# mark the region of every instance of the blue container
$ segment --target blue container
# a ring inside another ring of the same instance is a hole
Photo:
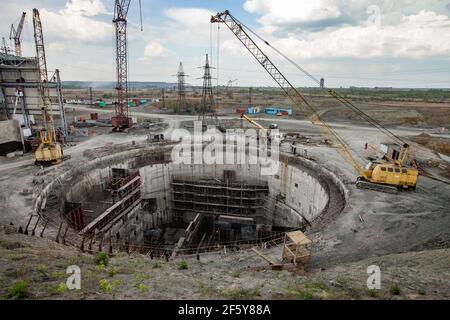
[[[265,108],[264,111],[266,114],[272,115],[276,115],[278,113],[278,109],[273,107],[268,107],[270,108]]]

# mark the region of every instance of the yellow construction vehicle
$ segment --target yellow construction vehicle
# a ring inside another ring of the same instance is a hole
[[[418,169],[412,166],[404,165],[407,159],[409,147],[406,143],[401,148],[401,152],[398,159],[388,159],[384,162],[371,162],[363,169],[358,170],[360,175],[357,179],[356,186],[359,188],[370,189],[380,191],[391,192],[395,193],[399,187],[406,189],[410,188],[415,189],[419,173]]]
[[[248,27],[238,20],[228,11],[228,10],[211,17],[210,23],[222,23],[226,25],[259,63],[277,83],[298,109],[302,111],[308,111],[304,115],[308,115],[313,124],[318,124],[339,143],[340,148],[336,148],[341,155],[354,166],[359,175],[356,182],[356,187],[386,192],[397,192],[399,188],[406,189],[415,189],[419,173],[417,169],[413,166],[408,166],[406,163],[408,157],[409,145],[375,120],[366,114],[348,100],[337,93],[333,90],[326,89],[321,82],[321,81],[315,78],[277,49],[271,46],[269,42],[265,40]],[[253,34],[266,45],[271,47],[275,51],[291,63],[307,76],[314,80],[324,90],[334,98],[341,102],[345,106],[352,110],[362,118],[395,141],[401,147],[401,151],[396,159],[387,159],[383,161],[375,162],[370,162],[364,167],[355,159],[349,146],[335,130],[325,121],[321,117],[307,100],[289,81],[272,62],[266,54],[262,51],[254,40],[249,36],[249,32]],[[254,121],[250,122],[256,125]]]
[[[39,89],[42,100],[42,108],[43,127],[39,133],[40,144],[35,153],[35,163],[38,165],[48,165],[60,163],[63,159],[63,153],[61,145],[57,141],[55,128],[53,119],[50,95],[50,89],[48,81],[48,77],[46,60],[44,43],[42,25],[40,18],[39,12],[37,9],[33,9],[33,20],[34,34],[36,49],[36,55],[38,66],[38,71]]]
[[[272,129],[277,129],[277,126],[274,124],[271,125],[269,129],[268,129],[264,127],[253,119],[249,117],[242,112],[241,111],[240,116],[240,117],[244,119],[253,125],[258,129],[258,137],[260,137],[267,138],[269,142],[273,138],[274,138],[278,141],[281,141],[282,137],[282,134],[278,132],[274,137],[272,137]]]

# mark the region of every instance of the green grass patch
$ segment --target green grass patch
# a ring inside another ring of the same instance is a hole
[[[417,293],[420,295],[425,296],[426,295],[426,291],[425,290],[421,288],[422,289],[418,289]]]
[[[401,290],[398,285],[399,284],[393,283],[390,288],[389,290],[392,295],[399,295],[401,294]]]
[[[369,296],[373,298],[377,297],[378,293],[376,289],[368,289],[367,292]]]
[[[142,293],[144,293],[148,290],[148,286],[146,284],[142,283],[139,283],[141,284],[137,284],[135,287]]]
[[[231,300],[251,300],[256,299],[256,298],[261,296],[261,292],[260,292],[259,288],[241,288],[239,289],[224,289],[218,290],[218,296],[224,299]]]
[[[197,286],[202,296],[211,298],[216,296],[218,292],[217,293],[217,289],[202,282],[201,282],[197,284]]]
[[[10,299],[23,299],[27,297],[29,293],[28,294],[29,283],[25,280],[21,280],[17,282],[11,287],[8,290],[7,298]]]
[[[102,264],[106,267],[108,265],[110,257],[104,252],[101,251],[97,253],[95,257],[95,261],[96,265],[100,265]]]
[[[105,293],[107,293],[111,292],[113,288],[109,281],[106,279],[101,279],[99,282],[99,286],[101,291]]]
[[[312,288],[305,287],[297,293],[296,298],[302,300],[311,300],[315,299],[315,290]]]
[[[235,278],[240,278],[241,273],[238,271],[236,271],[232,273],[232,276]]]
[[[188,265],[186,261],[184,261],[184,260],[180,262],[178,268],[180,270],[184,270],[188,269]]]
[[[28,256],[23,254],[14,253],[9,255],[9,259],[13,261],[19,261],[24,259]]]
[[[117,270],[113,267],[111,267],[110,269],[109,267],[108,273],[109,277],[112,277],[116,275],[117,274]]]
[[[68,289],[67,284],[63,282],[61,282],[58,287],[57,290],[58,293],[60,294],[64,294]]]

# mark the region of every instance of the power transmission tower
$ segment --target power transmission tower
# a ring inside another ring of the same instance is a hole
[[[90,104],[92,107],[93,103],[93,98],[92,87],[90,87],[88,88],[89,92]]]
[[[211,81],[212,77],[211,78],[211,73],[210,69],[213,67],[210,67],[208,58],[208,54],[206,54],[206,59],[205,64],[203,67],[204,71],[203,80],[202,97],[201,106],[201,110],[202,118],[205,119],[206,112],[207,113],[215,113],[214,106],[214,99]]]
[[[165,95],[164,88],[162,88],[162,106],[164,110],[166,109],[165,100]]]
[[[182,63],[181,61],[179,64],[177,75],[178,83],[178,89],[177,87],[178,93],[178,107],[177,112],[183,111],[187,111],[186,99],[185,94],[185,75]]]

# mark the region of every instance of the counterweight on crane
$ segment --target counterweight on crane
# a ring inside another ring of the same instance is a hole
[[[415,189],[417,183],[418,171],[415,167],[406,166],[406,160],[408,156],[409,146],[391,132],[357,108],[340,96],[333,90],[328,91],[332,97],[340,101],[362,115],[366,121],[401,144],[401,150],[397,159],[383,163],[376,163],[370,162],[364,167],[355,159],[348,145],[338,133],[326,122],[322,119],[315,109],[297,89],[292,85],[254,41],[244,29],[243,24],[239,21],[227,10],[211,17],[210,23],[224,23],[276,82],[296,106],[302,110],[306,109],[306,114],[319,121],[323,128],[339,143],[341,147],[340,151],[343,157],[353,165],[359,174],[356,184],[357,187],[367,189],[388,192],[397,192],[398,188]],[[258,36],[266,45],[270,45],[269,43]]]
[[[15,50],[15,55],[18,56],[22,56],[21,44],[20,39],[24,24],[26,13],[27,12],[23,12],[19,23],[16,30],[13,24],[11,25],[10,36],[10,40],[14,40]]]
[[[36,56],[38,67],[38,74],[39,88],[42,106],[43,128],[39,131],[40,144],[35,153],[36,164],[43,165],[48,165],[60,163],[63,159],[63,153],[61,145],[57,142],[50,97],[50,89],[49,85],[45,49],[42,25],[38,9],[33,9],[33,22],[36,51]]]

